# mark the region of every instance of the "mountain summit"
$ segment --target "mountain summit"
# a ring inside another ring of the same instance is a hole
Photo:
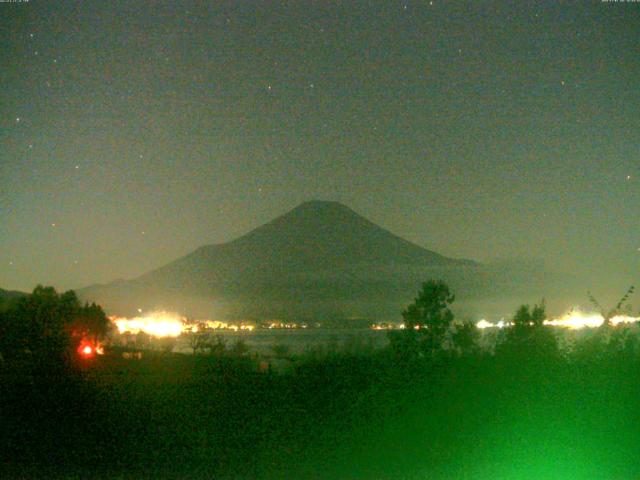
[[[308,270],[323,270],[329,267],[359,264],[374,264],[419,263],[441,264],[458,262],[413,244],[376,225],[339,202],[317,201],[309,201],[302,204],[287,213],[231,242],[226,247],[249,254],[263,267],[267,266]],[[214,245],[201,248],[201,252],[212,253],[221,246]]]
[[[228,243],[203,246],[188,255],[133,280],[89,288],[80,292],[82,297],[104,303],[110,309],[129,311],[138,305],[186,310],[192,314],[214,313],[218,316],[289,317],[324,315],[361,315],[366,313],[353,306],[361,301],[370,306],[372,301],[385,303],[392,295],[395,312],[399,312],[398,302],[405,303],[421,281],[431,276],[446,277],[445,273],[475,268],[475,262],[448,258],[405,240],[366,219],[341,203],[328,201],[307,201],[279,217]]]

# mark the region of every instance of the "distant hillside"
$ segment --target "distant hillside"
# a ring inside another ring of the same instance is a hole
[[[19,298],[27,295],[26,293],[15,291],[4,290],[0,288],[0,305],[2,305],[6,303]]]
[[[287,318],[308,319],[362,317],[381,318],[398,317],[402,307],[412,300],[420,283],[429,278],[445,279],[460,296],[471,298],[479,292],[486,296],[507,289],[512,275],[491,271],[472,261],[449,258],[409,242],[376,225],[338,202],[310,201],[228,243],[203,246],[190,254],[132,280],[88,287],[78,292],[82,299],[100,303],[112,312],[131,314],[138,308],[150,309],[161,308],[179,311],[188,315],[222,318]]]

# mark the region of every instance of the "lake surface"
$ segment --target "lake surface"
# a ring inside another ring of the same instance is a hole
[[[245,331],[236,332],[225,330],[216,331],[211,333],[213,340],[218,335],[224,339],[228,349],[238,340],[242,340],[252,352],[268,355],[273,353],[272,347],[276,345],[285,347],[292,354],[299,354],[316,351],[355,351],[373,348],[382,348],[388,344],[387,331],[368,329],[354,329],[344,330],[312,328],[308,329],[280,329]],[[174,351],[179,352],[191,352],[187,339],[179,338]]]

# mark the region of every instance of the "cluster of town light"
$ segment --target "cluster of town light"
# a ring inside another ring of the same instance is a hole
[[[137,334],[142,332],[155,337],[177,337],[182,333],[186,319],[175,314],[164,312],[155,312],[145,315],[132,318],[116,317],[110,317],[111,321],[115,324],[117,329],[120,334],[128,333]]]
[[[184,333],[195,333],[206,330],[213,330],[252,331],[255,326],[244,324],[230,324],[225,322],[208,320],[196,321],[190,321],[186,318],[173,313],[163,312],[153,312],[148,314],[139,316],[133,318],[117,317],[110,317],[120,334],[130,333],[135,334],[142,332],[154,337],[177,337]]]
[[[154,337],[177,337],[184,333],[196,333],[200,331],[209,330],[253,331],[256,326],[248,324],[230,324],[225,322],[208,320],[196,321],[189,321],[184,317],[172,313],[162,312],[154,312],[145,315],[132,318],[116,317],[110,317],[120,334],[130,333],[135,334],[143,332]],[[595,328],[601,326],[605,320],[601,314],[583,312],[579,310],[573,310],[560,317],[544,321],[545,325],[570,329]],[[480,329],[502,328],[512,325],[510,321],[503,320],[493,323],[483,319],[476,323],[476,327]],[[640,322],[640,317],[618,315],[610,319],[611,325],[630,324]],[[375,330],[383,330],[399,328],[404,328],[403,324],[381,323],[383,324],[374,324],[370,327]],[[298,324],[285,324],[278,322],[265,323],[265,328],[297,328]],[[89,356],[99,352],[80,352]]]
[[[595,328],[603,325],[605,321],[604,317],[598,313],[586,313],[576,309],[571,311],[557,319],[545,320],[543,324],[551,326],[567,328],[574,330],[585,328]],[[631,324],[640,322],[640,317],[635,317],[624,315],[619,315],[610,318],[610,324],[616,326],[622,324]],[[478,329],[497,328],[503,328],[511,325],[511,322],[502,320],[495,323],[489,322],[483,319],[479,321],[476,325]]]
[[[188,322],[183,325],[183,332],[191,332],[195,333],[204,330],[214,330],[251,331],[254,329],[254,325],[242,324],[229,324],[225,322],[218,321],[204,320],[205,321],[192,322]]]

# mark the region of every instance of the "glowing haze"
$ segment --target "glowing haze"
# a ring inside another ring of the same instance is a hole
[[[602,326],[605,320],[601,314],[590,312],[583,312],[577,309],[575,309],[558,318],[543,321],[545,325],[567,328],[574,330],[585,328],[594,328]],[[635,317],[624,315],[617,315],[610,319],[611,325],[616,326],[622,324],[630,324],[640,322],[640,317]],[[503,328],[512,324],[510,322],[500,321],[496,323],[489,322],[483,318],[476,325],[479,329],[496,328]]]
[[[219,321],[206,320],[190,321],[185,317],[175,313],[160,311],[150,313],[132,318],[112,316],[110,319],[114,324],[120,334],[137,334],[141,332],[145,333],[154,337],[177,337],[183,333],[194,332],[194,333],[205,329],[216,330],[220,329],[238,331],[252,331],[254,326],[241,323],[237,325]]]
[[[132,318],[116,317],[111,317],[112,322],[115,324],[120,334],[128,333],[137,334],[142,332],[155,337],[178,337],[182,332],[186,323],[186,318],[173,313],[163,312],[154,312],[146,315]]]
[[[237,331],[254,331],[254,325],[239,324],[235,325],[224,322],[208,320],[190,321],[185,317],[176,313],[162,312],[153,312],[148,314],[132,318],[120,317],[110,317],[120,334],[136,334],[143,332],[154,337],[178,337],[183,333],[196,332],[206,329],[216,330],[221,329]],[[544,325],[575,330],[586,328],[596,328],[602,326],[604,322],[604,318],[601,314],[592,312],[584,312],[574,309],[557,318],[545,320]],[[482,319],[475,324],[478,329],[504,328],[513,324],[509,321],[502,320],[494,323]],[[640,322],[640,317],[635,317],[624,315],[617,315],[610,319],[611,325],[616,326],[623,324],[632,324]],[[371,327],[375,329],[380,329],[375,326]]]

